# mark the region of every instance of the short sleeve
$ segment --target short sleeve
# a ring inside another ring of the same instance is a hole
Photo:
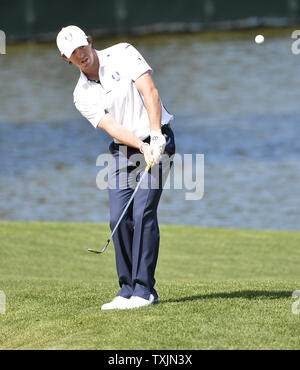
[[[130,44],[125,43],[121,43],[123,44],[120,44],[120,48],[122,48],[121,52],[121,56],[123,64],[123,67],[126,68],[126,72],[130,77],[133,81],[135,81],[143,74],[148,71],[153,72],[152,69],[143,57],[138,51],[135,47]]]
[[[100,121],[106,113],[108,113],[107,109],[101,105],[101,103],[97,104],[80,102],[78,101],[74,101],[75,106],[80,113],[81,113],[96,129]]]

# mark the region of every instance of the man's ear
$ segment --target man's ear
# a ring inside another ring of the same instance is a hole
[[[69,63],[67,64],[72,64],[69,60],[65,55],[61,55],[62,58],[67,62]]]

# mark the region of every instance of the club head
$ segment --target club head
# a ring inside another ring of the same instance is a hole
[[[110,241],[110,239],[108,239],[103,249],[99,251],[92,249],[88,249],[88,251],[96,254],[100,254],[104,252],[105,252],[106,249]]]
[[[88,251],[94,253],[98,254],[102,253],[102,249],[101,251],[99,251],[92,249],[88,249]]]

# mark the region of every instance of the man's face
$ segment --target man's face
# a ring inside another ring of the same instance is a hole
[[[64,59],[69,62],[70,62],[77,67],[83,71],[89,69],[94,63],[94,56],[92,46],[90,43],[86,46],[82,46],[75,49],[72,54],[70,58],[66,58],[64,55]]]

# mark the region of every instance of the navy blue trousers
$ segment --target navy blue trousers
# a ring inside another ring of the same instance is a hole
[[[160,237],[157,215],[157,209],[165,181],[172,165],[172,157],[175,152],[175,142],[173,132],[169,125],[161,129],[166,138],[166,146],[164,154],[159,163],[151,169],[142,183],[113,237],[115,252],[117,272],[119,281],[120,289],[117,295],[128,298],[133,295],[148,299],[151,293],[158,299],[157,293],[154,288],[155,282],[154,276],[158,257]],[[115,160],[115,165],[109,171],[108,181],[109,185],[110,215],[110,226],[113,230],[146,166],[144,157],[137,149],[112,142],[109,149]],[[145,142],[150,142],[150,138],[146,138]]]

